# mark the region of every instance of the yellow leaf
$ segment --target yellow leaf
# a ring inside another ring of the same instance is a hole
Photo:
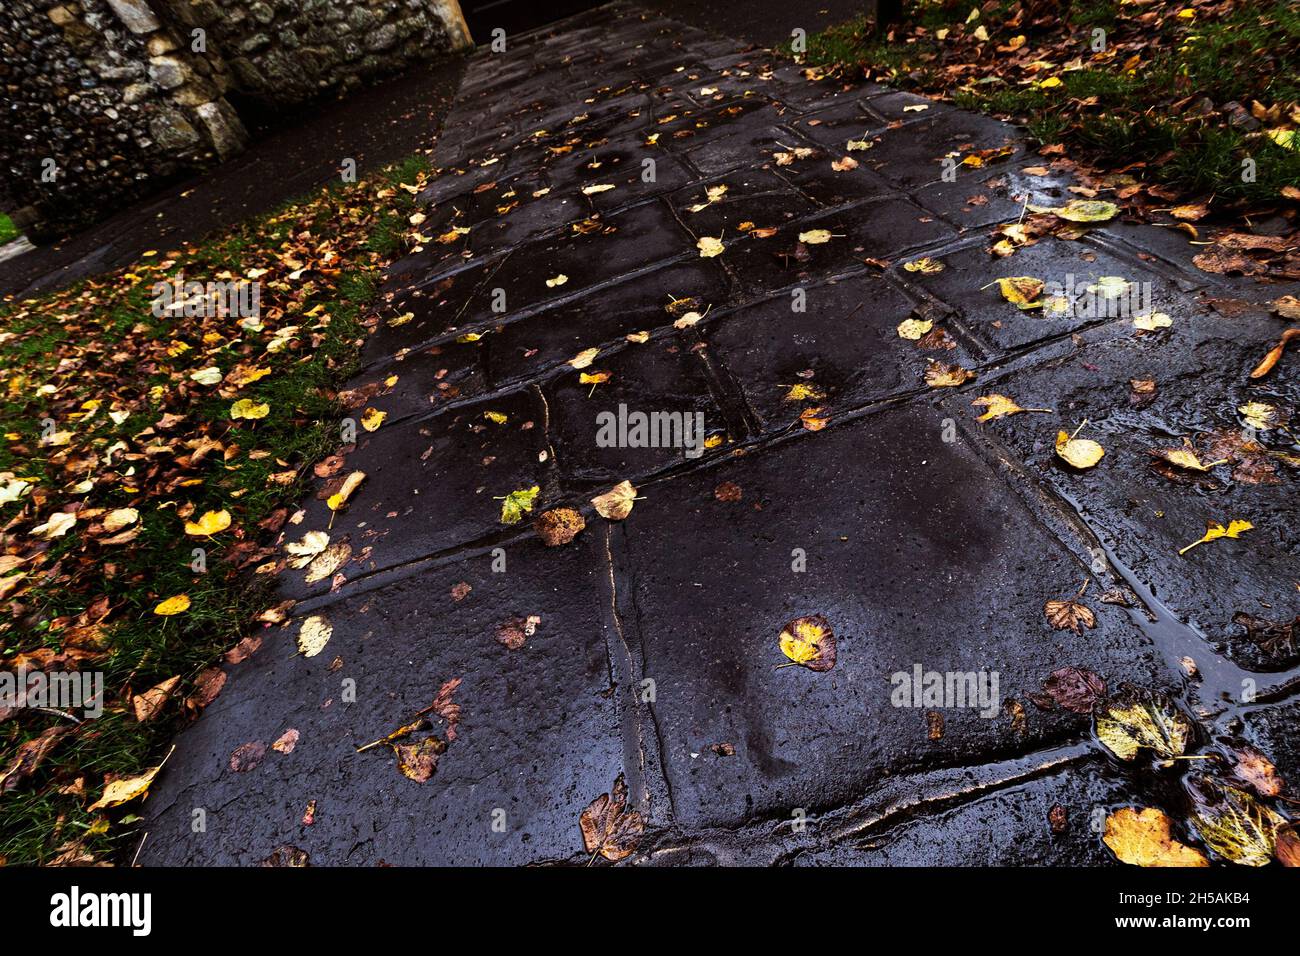
[[[1167,759],[1182,755],[1185,751],[1192,732],[1191,722],[1165,695],[1139,688],[1130,688],[1101,704],[1094,724],[1099,741],[1123,761],[1132,760],[1140,750],[1148,749],[1160,758]]]
[[[540,491],[540,487],[535,485],[530,488],[513,491],[502,498],[501,521],[506,524],[515,524],[522,520],[523,516],[533,510],[536,499]]]
[[[107,784],[100,799],[87,808],[88,812],[116,806],[129,801],[146,793],[161,768],[161,764],[137,776],[113,780]]]
[[[939,362],[930,358],[924,376],[926,383],[932,387],[953,387],[958,386],[975,377],[974,373],[958,365]]]
[[[1039,299],[1045,287],[1044,281],[1035,277],[1020,276],[999,278],[996,281],[1003,298],[1023,310],[1040,307],[1042,303]]]
[[[706,258],[715,257],[721,254],[725,248],[720,238],[708,237],[702,237],[697,242],[697,247],[700,252],[700,256]]]
[[[1084,223],[1107,221],[1119,213],[1119,207],[1115,204],[1107,201],[1082,199],[1069,201],[1063,207],[1044,207],[1028,204],[1029,211],[1051,213],[1067,221]]]
[[[904,339],[914,341],[921,339],[926,333],[930,332],[933,326],[933,320],[921,320],[908,318],[897,326],[897,334]]]
[[[231,515],[224,509],[220,511],[209,511],[204,513],[197,522],[186,521],[184,527],[185,534],[193,536],[209,536],[224,530],[231,525]]]
[[[904,263],[903,267],[906,271],[913,272],[919,272],[925,274],[935,274],[943,271],[945,267],[943,263],[929,257],[925,257]]]
[[[585,195],[591,195],[601,193],[615,188],[615,184],[598,184],[596,185],[588,186],[583,188],[582,191]]]
[[[545,283],[548,288],[554,288],[564,285],[568,280],[568,276],[562,273],[546,280]]]
[[[372,407],[368,407],[363,413],[361,417],[361,424],[364,430],[368,432],[374,432],[380,427],[387,417],[387,413],[376,409]]]
[[[996,393],[974,399],[971,404],[977,406],[983,407],[987,410],[978,417],[976,421],[983,422],[1023,412],[1032,412],[1051,413],[1052,409],[1038,408],[1022,408],[1013,400],[1006,396]]]
[[[312,615],[303,621],[297,639],[297,647],[304,657],[313,657],[320,653],[328,643],[332,636],[332,626],[327,619],[319,615]]]
[[[597,348],[589,348],[581,352],[567,363],[573,368],[579,370],[590,366],[594,360],[599,354],[600,350]]]
[[[1062,80],[1058,77],[1050,77],[1038,83],[1039,89],[1048,89],[1058,87],[1062,85]]]
[[[1134,317],[1133,324],[1135,328],[1144,331],[1153,331],[1163,328],[1172,327],[1172,318],[1163,312],[1151,311]]]
[[[242,419],[255,420],[264,418],[269,413],[270,405],[265,403],[258,403],[250,399],[240,399],[233,404],[230,410],[231,419]]]
[[[1273,428],[1277,423],[1277,410],[1275,406],[1266,403],[1256,402],[1250,402],[1241,406],[1237,409],[1243,416],[1248,425],[1258,430],[1267,430]]]
[[[591,502],[600,516],[608,520],[624,520],[629,514],[633,507],[637,491],[630,481],[624,480],[609,491],[593,498]]]
[[[190,598],[186,595],[182,594],[171,597],[160,602],[154,609],[154,613],[161,616],[173,616],[185,612],[191,605]]]
[[[343,508],[356,488],[364,481],[366,474],[361,471],[353,471],[347,476],[337,492],[327,498],[327,506],[333,511],[337,511]]]
[[[484,417],[498,425],[506,424],[508,420],[507,414],[497,411],[488,410],[484,412]]]
[[[1107,817],[1102,840],[1123,863],[1143,867],[1209,867],[1208,861],[1200,851],[1172,839],[1171,820],[1161,811],[1154,808],[1137,809],[1124,807]]]
[[[1079,439],[1062,430],[1058,432],[1055,444],[1055,450],[1057,455],[1074,467],[1082,469],[1090,468],[1096,465],[1104,455],[1105,451],[1097,442],[1086,439]]]
[[[836,659],[836,641],[830,625],[824,616],[818,614],[795,619],[784,626],[779,636],[779,645],[782,652],[791,662],[815,671],[827,671],[834,667]]]
[[[1183,448],[1163,449],[1152,450],[1152,455],[1180,468],[1200,472],[1207,472],[1218,465],[1227,464],[1227,459],[1221,460],[1207,464],[1202,463],[1192,445],[1185,439]]]
[[[1200,544],[1226,537],[1235,539],[1243,532],[1255,528],[1249,520],[1241,520],[1233,519],[1226,528],[1220,523],[1212,521],[1208,522],[1206,534],[1196,541],[1181,549],[1178,553],[1182,555]]]
[[[797,383],[789,387],[785,397],[786,401],[800,401],[809,400],[818,401],[825,398],[825,393],[815,385],[804,383]]]
[[[816,229],[799,233],[798,238],[799,241],[807,244],[822,244],[828,242],[833,236],[829,230],[823,229]]]

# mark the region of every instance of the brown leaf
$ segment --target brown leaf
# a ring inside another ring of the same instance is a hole
[[[69,728],[57,725],[48,728],[38,735],[20,744],[10,762],[0,774],[0,793],[6,793],[14,789],[26,778],[31,776]]]
[[[132,698],[132,704],[136,720],[143,723],[152,719],[158,714],[180,681],[180,676],[174,676],[163,681],[141,695],[137,695]]]
[[[260,862],[259,866],[277,868],[283,867],[288,868],[304,868],[310,865],[308,852],[287,843],[278,847],[266,858]]]
[[[594,857],[599,855],[613,862],[621,860],[635,852],[644,829],[643,818],[638,811],[626,809],[627,789],[623,774],[619,773],[614,783],[611,793],[602,794],[584,809],[580,817],[580,826],[586,851]]]
[[[517,650],[523,647],[527,638],[533,635],[541,620],[540,616],[532,615],[525,617],[516,617],[499,626],[497,632],[497,640],[511,650]]]
[[[229,762],[230,769],[235,772],[247,772],[253,770],[262,762],[267,750],[266,744],[259,741],[242,744],[231,754]]]
[[[403,775],[419,783],[427,782],[433,775],[437,766],[438,758],[447,750],[447,744],[436,736],[429,736],[413,744],[402,744],[392,745],[397,758],[398,768]]]
[[[714,496],[717,501],[729,503],[739,501],[743,498],[743,492],[740,486],[733,482],[729,481],[725,481],[716,486],[714,492]]]
[[[1258,750],[1247,744],[1242,744],[1234,749],[1231,754],[1234,761],[1233,774],[1236,778],[1247,784],[1259,795],[1265,797],[1274,797],[1281,793],[1282,782],[1273,763]]]
[[[1276,366],[1289,342],[1300,336],[1300,328],[1287,328],[1282,334],[1277,344],[1266,354],[1264,358],[1250,373],[1250,378],[1257,379],[1266,375]]]
[[[1046,602],[1044,610],[1047,619],[1053,628],[1059,630],[1070,629],[1079,634],[1081,627],[1096,628],[1095,614],[1087,607],[1076,600],[1065,600],[1053,599]]]
[[[1044,694],[1031,697],[1037,705],[1042,706],[1041,697],[1046,696],[1048,703],[1054,703],[1069,711],[1079,714],[1090,714],[1098,700],[1105,696],[1107,688],[1105,681],[1092,671],[1070,665],[1053,671],[1043,683]]]
[[[573,509],[562,507],[543,512],[533,521],[533,527],[547,547],[555,547],[570,543],[585,527],[585,520],[579,512]]]

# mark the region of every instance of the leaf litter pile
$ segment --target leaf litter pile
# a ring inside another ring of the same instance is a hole
[[[132,803],[148,791],[170,737],[217,696],[225,679],[218,657],[237,664],[256,651],[262,640],[247,631],[286,620],[287,607],[270,607],[260,586],[279,565],[268,542],[286,523],[317,461],[335,440],[336,384],[350,373],[381,269],[401,251],[400,229],[427,174],[424,159],[416,157],[355,184],[330,187],[198,246],[146,252],[134,265],[34,299],[0,302],[0,359],[3,363],[3,439],[0,443],[0,596],[9,611],[0,627],[5,670],[104,673],[104,715],[88,720],[80,709],[0,708],[0,859],[9,863],[87,863],[123,859],[136,841]],[[254,316],[201,307],[155,316],[156,283],[181,275],[188,281],[259,282],[261,310]],[[323,573],[346,558],[319,541],[305,541],[295,558]],[[265,758],[266,745],[249,745],[232,755],[232,767],[246,768]],[[329,628],[322,620],[299,641],[324,646]],[[428,744],[407,763],[431,766]]]

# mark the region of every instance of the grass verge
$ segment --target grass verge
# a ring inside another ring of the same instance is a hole
[[[83,708],[0,707],[0,863],[128,862],[138,840],[133,802],[92,810],[110,781],[146,775],[163,759],[169,741],[221,688],[220,655],[277,614],[255,568],[271,555],[260,543],[279,529],[307,486],[312,464],[338,443],[335,386],[352,372],[383,268],[399,253],[418,187],[428,175],[427,159],[418,155],[354,184],[335,184],[203,243],[172,252],[149,251],[134,265],[40,298],[0,303],[0,590],[9,613],[0,624],[2,671],[99,674],[104,692],[103,715],[88,718]],[[157,315],[158,282],[181,276],[189,281],[260,282],[260,312],[256,314]]]
[[[804,63],[849,78],[865,75],[907,89],[952,100],[959,106],[1021,121],[1042,144],[1064,144],[1075,159],[1136,171],[1181,193],[1211,194],[1226,202],[1271,203],[1300,185],[1300,7],[1289,0],[1225,0],[1198,4],[1104,0],[1055,4],[995,0],[978,7],[967,0],[925,0],[907,5],[908,19],[884,37],[871,35],[863,18],[836,26],[810,38]]]

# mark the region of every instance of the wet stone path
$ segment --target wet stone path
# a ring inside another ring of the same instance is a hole
[[[475,54],[440,140],[418,250],[395,266],[352,393],[357,416],[381,410],[284,539],[325,531],[346,561],[283,572],[282,592],[298,602],[178,744],[149,800],[144,864],[257,864],[287,846],[314,865],[586,863],[579,814],[621,777],[644,826],[629,863],[1113,863],[1093,824],[1100,807],[1163,805],[1174,782],[1131,773],[1095,742],[1088,715],[1034,704],[1050,671],[1069,665],[1172,695],[1210,738],[1230,734],[1250,742],[1295,778],[1296,647],[1250,641],[1236,613],[1287,622],[1300,611],[1294,468],[1278,465],[1260,482],[1152,469],[1150,449],[1242,427],[1237,407],[1252,401],[1295,408],[1296,376],[1245,377],[1281,330],[1263,303],[1288,290],[1219,283],[1189,264],[1196,249],[1168,231],[1113,221],[993,258],[989,233],[1031,204],[1058,207],[1075,196],[1011,126],[904,93],[810,82],[795,65],[619,3]],[[1138,332],[1132,318],[1020,312],[987,284],[1020,274],[1084,286],[1108,275],[1144,284],[1171,327]],[[973,706],[899,706],[891,675],[919,670],[996,680]],[[822,614],[839,640],[836,665],[823,673],[784,663],[777,636],[789,620]],[[667,412],[704,427],[685,447],[598,441],[601,421]],[[428,712],[431,718],[437,769],[422,783],[403,775],[389,746],[356,751]],[[1084,423],[1107,453],[1097,468],[1073,469],[1054,456],[1054,437]],[[569,544],[546,547],[531,520],[557,506],[580,510],[587,525]],[[1095,627],[1053,629],[1043,604],[1075,595],[1084,583]],[[638,496],[626,520],[600,518],[589,500],[628,480]],[[1253,531],[1177,554],[1214,520],[1250,519]],[[973,399],[997,392],[1037,411],[981,422]],[[932,387],[924,377],[937,361],[975,373],[960,387]],[[503,523],[503,498],[536,487],[531,514]],[[366,478],[337,513],[326,500],[356,471]],[[916,342],[899,334],[908,319],[942,330]],[[943,157],[981,157],[943,179]],[[268,746],[292,728],[297,745]],[[907,269],[927,257],[943,271]]]

